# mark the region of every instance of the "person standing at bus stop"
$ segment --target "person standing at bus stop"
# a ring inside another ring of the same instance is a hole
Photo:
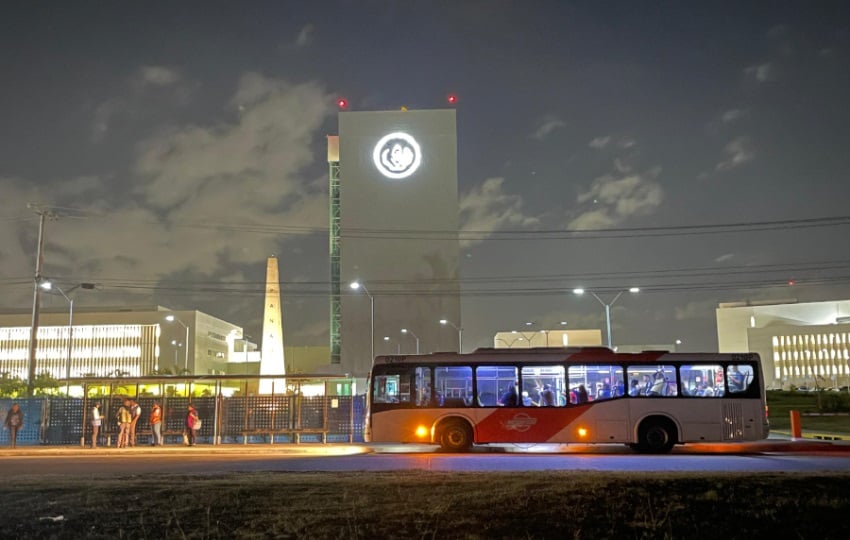
[[[100,428],[102,422],[102,418],[100,410],[101,403],[97,402],[93,407],[91,413],[92,436],[91,439],[91,448],[93,449],[97,448],[97,441]]]
[[[23,413],[17,403],[14,403],[8,412],[5,419],[4,426],[6,429],[10,430],[10,443],[12,449],[16,448],[16,441],[18,432],[23,426]]]
[[[129,439],[129,446],[135,447],[136,443],[136,430],[137,424],[141,416],[141,408],[139,404],[133,399],[130,403],[130,411],[132,420],[130,424]]]
[[[117,417],[119,428],[118,448],[125,448],[128,446],[130,431],[130,425],[132,421],[132,416],[130,410],[129,400],[125,400],[125,401],[118,410]]]
[[[152,434],[152,439],[151,446],[163,446],[162,429],[162,409],[160,405],[155,402],[152,407],[151,413],[149,418],[149,422],[151,426]]]
[[[197,434],[197,430],[199,426],[199,418],[194,407],[190,405],[188,408],[187,414],[185,422],[186,444],[189,446],[194,446]]]

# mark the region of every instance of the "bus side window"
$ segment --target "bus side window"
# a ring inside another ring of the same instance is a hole
[[[632,397],[673,397],[677,395],[677,377],[675,367],[670,365],[630,365],[627,370],[629,378],[628,394]]]
[[[382,375],[374,377],[373,398],[374,403],[399,403],[399,390],[400,376],[396,374],[391,375]]]
[[[417,367],[415,371],[415,385],[416,405],[419,407],[428,407],[432,405],[432,384],[431,367]]]
[[[682,365],[680,368],[680,382],[682,395],[693,397],[722,397],[724,393],[723,376],[723,366],[712,364],[697,364],[695,365]]]
[[[728,386],[730,394],[738,394],[745,393],[753,381],[754,376],[752,367],[744,364],[740,365],[733,364],[728,366],[726,376]]]

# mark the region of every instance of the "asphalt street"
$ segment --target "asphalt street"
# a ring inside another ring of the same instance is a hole
[[[718,472],[801,472],[810,473],[835,471],[850,472],[850,448],[815,444],[790,452],[778,452],[772,447],[757,447],[731,453],[720,453],[698,448],[683,449],[670,455],[638,455],[620,447],[577,448],[564,453],[558,448],[490,448],[467,454],[447,454],[434,452],[428,447],[393,446],[371,447],[342,445],[288,446],[252,448],[212,447],[150,449],[141,448],[118,451],[113,449],[40,449],[0,452],[0,467],[6,477],[68,475],[207,474],[211,475],[244,471],[258,472],[263,471],[286,472],[326,471],[335,472],[417,470],[463,472],[573,470],[620,472],[689,471]]]

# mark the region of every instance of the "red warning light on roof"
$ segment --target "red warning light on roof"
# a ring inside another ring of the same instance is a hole
[[[341,110],[347,109],[348,105],[348,104],[347,100],[343,98],[339,98],[337,101],[337,105],[339,109],[343,109]]]
[[[456,95],[454,94],[449,94],[447,97],[447,101],[450,105],[454,105],[457,103],[458,99]]]
[[[789,286],[794,286],[795,284],[795,280],[789,280],[788,283]]]

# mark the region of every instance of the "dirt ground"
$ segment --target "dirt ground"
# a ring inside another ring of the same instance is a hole
[[[395,473],[258,473],[217,476],[184,476],[166,475],[119,478],[27,478],[0,487],[0,538],[553,538],[749,538],[846,538],[850,532],[850,475],[781,475],[619,474],[582,472],[457,474],[449,473],[399,472]]]

